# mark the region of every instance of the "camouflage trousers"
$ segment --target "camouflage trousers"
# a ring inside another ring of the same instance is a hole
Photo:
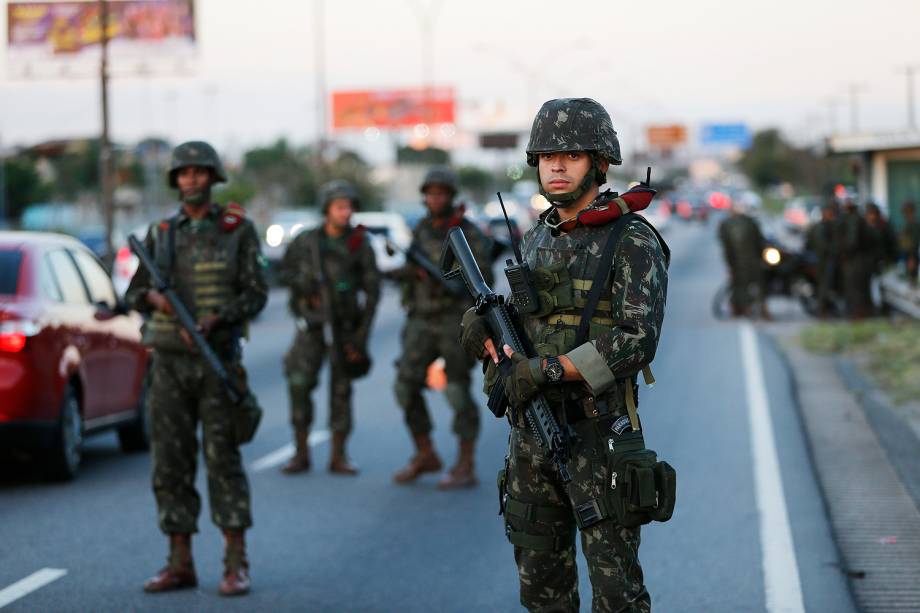
[[[284,360],[285,373],[288,381],[291,417],[291,422],[294,427],[308,429],[312,424],[314,417],[314,405],[311,396],[319,381],[319,373],[328,350],[321,327],[312,327],[305,330],[299,330]],[[334,365],[331,369],[329,427],[332,432],[349,433],[352,428],[352,407],[351,403],[352,391],[351,379]]]
[[[246,529],[252,525],[249,486],[235,437],[229,399],[220,382],[202,358],[188,353],[154,351],[147,400],[147,408],[150,420],[153,470],[153,489],[158,509],[159,526],[164,533],[197,533],[197,519],[200,513],[201,499],[194,485],[197,465],[198,447],[197,428],[201,426],[212,522],[222,528]]]
[[[464,440],[473,440],[477,437],[480,427],[479,409],[472,397],[470,390],[472,361],[468,358],[459,344],[458,337],[461,314],[450,313],[439,317],[409,317],[402,331],[402,341],[403,353],[396,363],[397,375],[395,390],[397,401],[403,410],[406,424],[413,436],[429,434],[433,428],[429,412],[422,393],[426,386],[427,367],[439,357],[444,357],[447,382],[445,393],[449,404],[454,412],[453,432]]]
[[[577,530],[572,508],[603,495],[609,487],[606,447],[600,429],[609,429],[612,418],[583,420],[574,426],[581,441],[573,448],[573,456],[568,464],[573,479],[567,488],[563,486],[553,466],[545,462],[537,442],[529,431],[518,427],[512,429],[504,483],[504,514],[509,540],[515,540],[514,553],[519,573],[521,602],[528,610],[536,612],[577,612],[580,605],[576,561],[575,534]],[[650,597],[644,586],[643,573],[639,561],[640,527],[624,528],[612,518],[606,518],[581,530],[581,546],[586,559],[593,591],[592,612],[614,612],[647,613],[651,610]]]

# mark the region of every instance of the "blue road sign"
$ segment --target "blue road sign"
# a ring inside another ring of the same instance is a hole
[[[700,140],[701,144],[709,146],[732,146],[742,148],[749,148],[752,139],[750,131],[747,125],[743,123],[711,123],[702,125],[700,133]]]

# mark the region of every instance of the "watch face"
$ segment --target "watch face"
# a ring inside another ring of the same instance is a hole
[[[561,380],[564,374],[564,369],[562,365],[559,361],[554,360],[548,363],[545,372],[547,379],[552,382],[557,382]]]

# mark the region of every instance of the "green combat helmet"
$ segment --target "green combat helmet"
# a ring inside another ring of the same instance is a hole
[[[458,181],[454,172],[448,166],[433,166],[428,170],[420,187],[420,192],[424,193],[431,185],[443,185],[451,191],[452,195],[456,195],[458,191]]]
[[[528,166],[537,167],[540,153],[583,151],[591,154],[595,171],[593,176],[589,172],[583,181],[574,191],[563,194],[550,195],[540,186],[541,194],[557,206],[565,206],[575,201],[595,182],[599,185],[607,180],[600,168],[600,161],[605,160],[612,165],[622,165],[622,160],[619,143],[609,115],[602,105],[590,98],[562,98],[545,102],[535,117],[526,151]]]
[[[320,189],[320,204],[324,214],[328,211],[328,207],[334,200],[341,199],[348,199],[356,210],[359,206],[359,197],[357,191],[351,183],[345,180],[338,179],[326,183]]]
[[[210,144],[202,141],[189,141],[179,145],[173,150],[168,173],[168,182],[170,187],[177,188],[176,174],[180,169],[191,166],[197,166],[209,168],[214,172],[214,182],[227,182],[227,176],[217,152]]]

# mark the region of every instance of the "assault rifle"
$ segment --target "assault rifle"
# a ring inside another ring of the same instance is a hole
[[[241,403],[245,396],[231,379],[227,371],[207,341],[199,331],[197,322],[161,274],[154,261],[141,242],[134,235],[128,238],[131,250],[138,256],[140,262],[151,276],[155,289],[161,293],[172,307],[178,320],[202,355],[209,366],[222,383],[232,403],[236,405]]]
[[[527,339],[514,306],[505,303],[504,297],[495,293],[485,282],[462,229],[455,227],[450,230],[442,253],[441,268],[444,279],[450,283],[460,277],[474,300],[477,313],[487,317],[500,360],[498,367],[501,376],[490,393],[489,408],[498,417],[503,416],[507,408],[503,382],[512,365],[511,360],[504,353],[502,349],[507,343],[514,352],[533,358],[535,354]],[[524,409],[525,417],[547,458],[555,466],[564,484],[570,482],[571,478],[567,463],[571,456],[569,432],[560,427],[550,406],[542,394],[537,394]],[[518,260],[518,266],[522,266],[519,251],[515,249]]]
[[[404,249],[395,244],[391,239],[385,238],[387,251],[390,253],[399,253],[403,254],[407,261],[412,263],[421,268],[427,273],[432,280],[440,284],[447,289],[448,292],[458,297],[464,297],[468,296],[462,286],[455,281],[450,281],[444,278],[440,269],[427,256],[416,243],[412,243],[408,248]]]

